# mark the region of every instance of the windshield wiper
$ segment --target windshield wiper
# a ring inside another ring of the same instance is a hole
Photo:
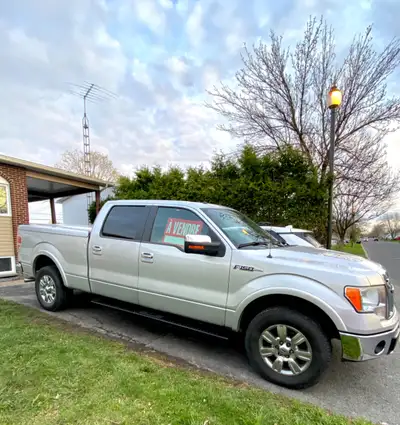
[[[272,247],[282,247],[289,246],[289,244],[285,243],[277,242],[279,243],[274,242],[262,241],[255,241],[251,242],[239,244],[237,248],[240,249],[245,247],[254,246],[258,246],[263,245],[268,246],[271,244]]]
[[[264,245],[268,246],[271,243],[267,241],[252,241],[254,242],[243,243],[238,245],[238,249],[251,246],[255,246]]]

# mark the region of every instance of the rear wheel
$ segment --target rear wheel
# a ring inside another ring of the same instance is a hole
[[[35,289],[37,298],[40,304],[45,310],[52,311],[58,311],[64,309],[67,305],[72,295],[72,290],[64,286],[60,275],[57,268],[54,266],[47,266],[42,268],[37,272],[35,280]]]
[[[316,384],[328,366],[331,359],[331,345],[329,339],[318,324],[310,318],[294,310],[284,307],[274,307],[258,314],[251,322],[246,332],[245,341],[246,351],[251,365],[266,379],[276,384],[290,388],[297,389],[309,387]]]

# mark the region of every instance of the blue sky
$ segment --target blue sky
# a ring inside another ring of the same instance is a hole
[[[287,43],[295,43],[301,34],[308,16],[322,14],[335,26],[339,51],[345,51],[353,35],[373,22],[377,46],[400,34],[397,18],[400,14],[400,2],[396,0],[282,0],[278,2],[270,0],[16,0],[0,3],[0,114],[0,153],[53,165],[64,150],[82,147],[81,127],[82,105],[79,99],[68,94],[68,83],[94,82],[118,94],[118,99],[89,106],[92,148],[108,153],[118,168],[127,174],[140,164],[177,164],[182,166],[206,163],[216,150],[230,151],[240,142],[215,129],[221,118],[203,106],[207,89],[221,81],[233,84],[233,75],[240,65],[240,50],[244,42],[250,43],[262,39],[266,40],[271,29],[283,34]],[[400,167],[398,135],[388,137],[390,160],[394,166]]]

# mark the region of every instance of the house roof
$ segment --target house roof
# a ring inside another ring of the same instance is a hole
[[[57,177],[65,178],[79,182],[86,183],[98,186],[105,187],[114,185],[113,183],[104,181],[99,179],[67,171],[61,169],[27,161],[22,159],[6,156],[0,154],[0,164],[10,165],[26,169],[26,170],[33,171],[52,176]]]
[[[58,198],[56,202],[59,204],[62,204],[63,203],[74,196],[74,195],[70,196],[63,197],[59,199]]]
[[[101,190],[102,188],[113,186],[113,182],[107,182],[96,178],[74,173],[56,168],[4,155],[0,155],[0,165],[6,165],[20,168],[26,170],[27,185],[28,193],[28,201],[38,201],[46,199],[64,197]]]
[[[62,204],[74,196],[73,194],[72,196],[68,196],[64,197],[61,198],[56,201],[57,203]],[[101,188],[100,192],[102,192],[113,187],[114,186],[111,186],[107,187]]]

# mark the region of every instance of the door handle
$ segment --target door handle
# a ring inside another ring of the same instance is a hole
[[[102,247],[97,245],[93,245],[95,246],[92,246],[92,252],[95,253],[101,253],[102,251]]]
[[[145,252],[141,254],[141,257],[145,259],[153,259],[154,255],[151,253],[150,253]]]

